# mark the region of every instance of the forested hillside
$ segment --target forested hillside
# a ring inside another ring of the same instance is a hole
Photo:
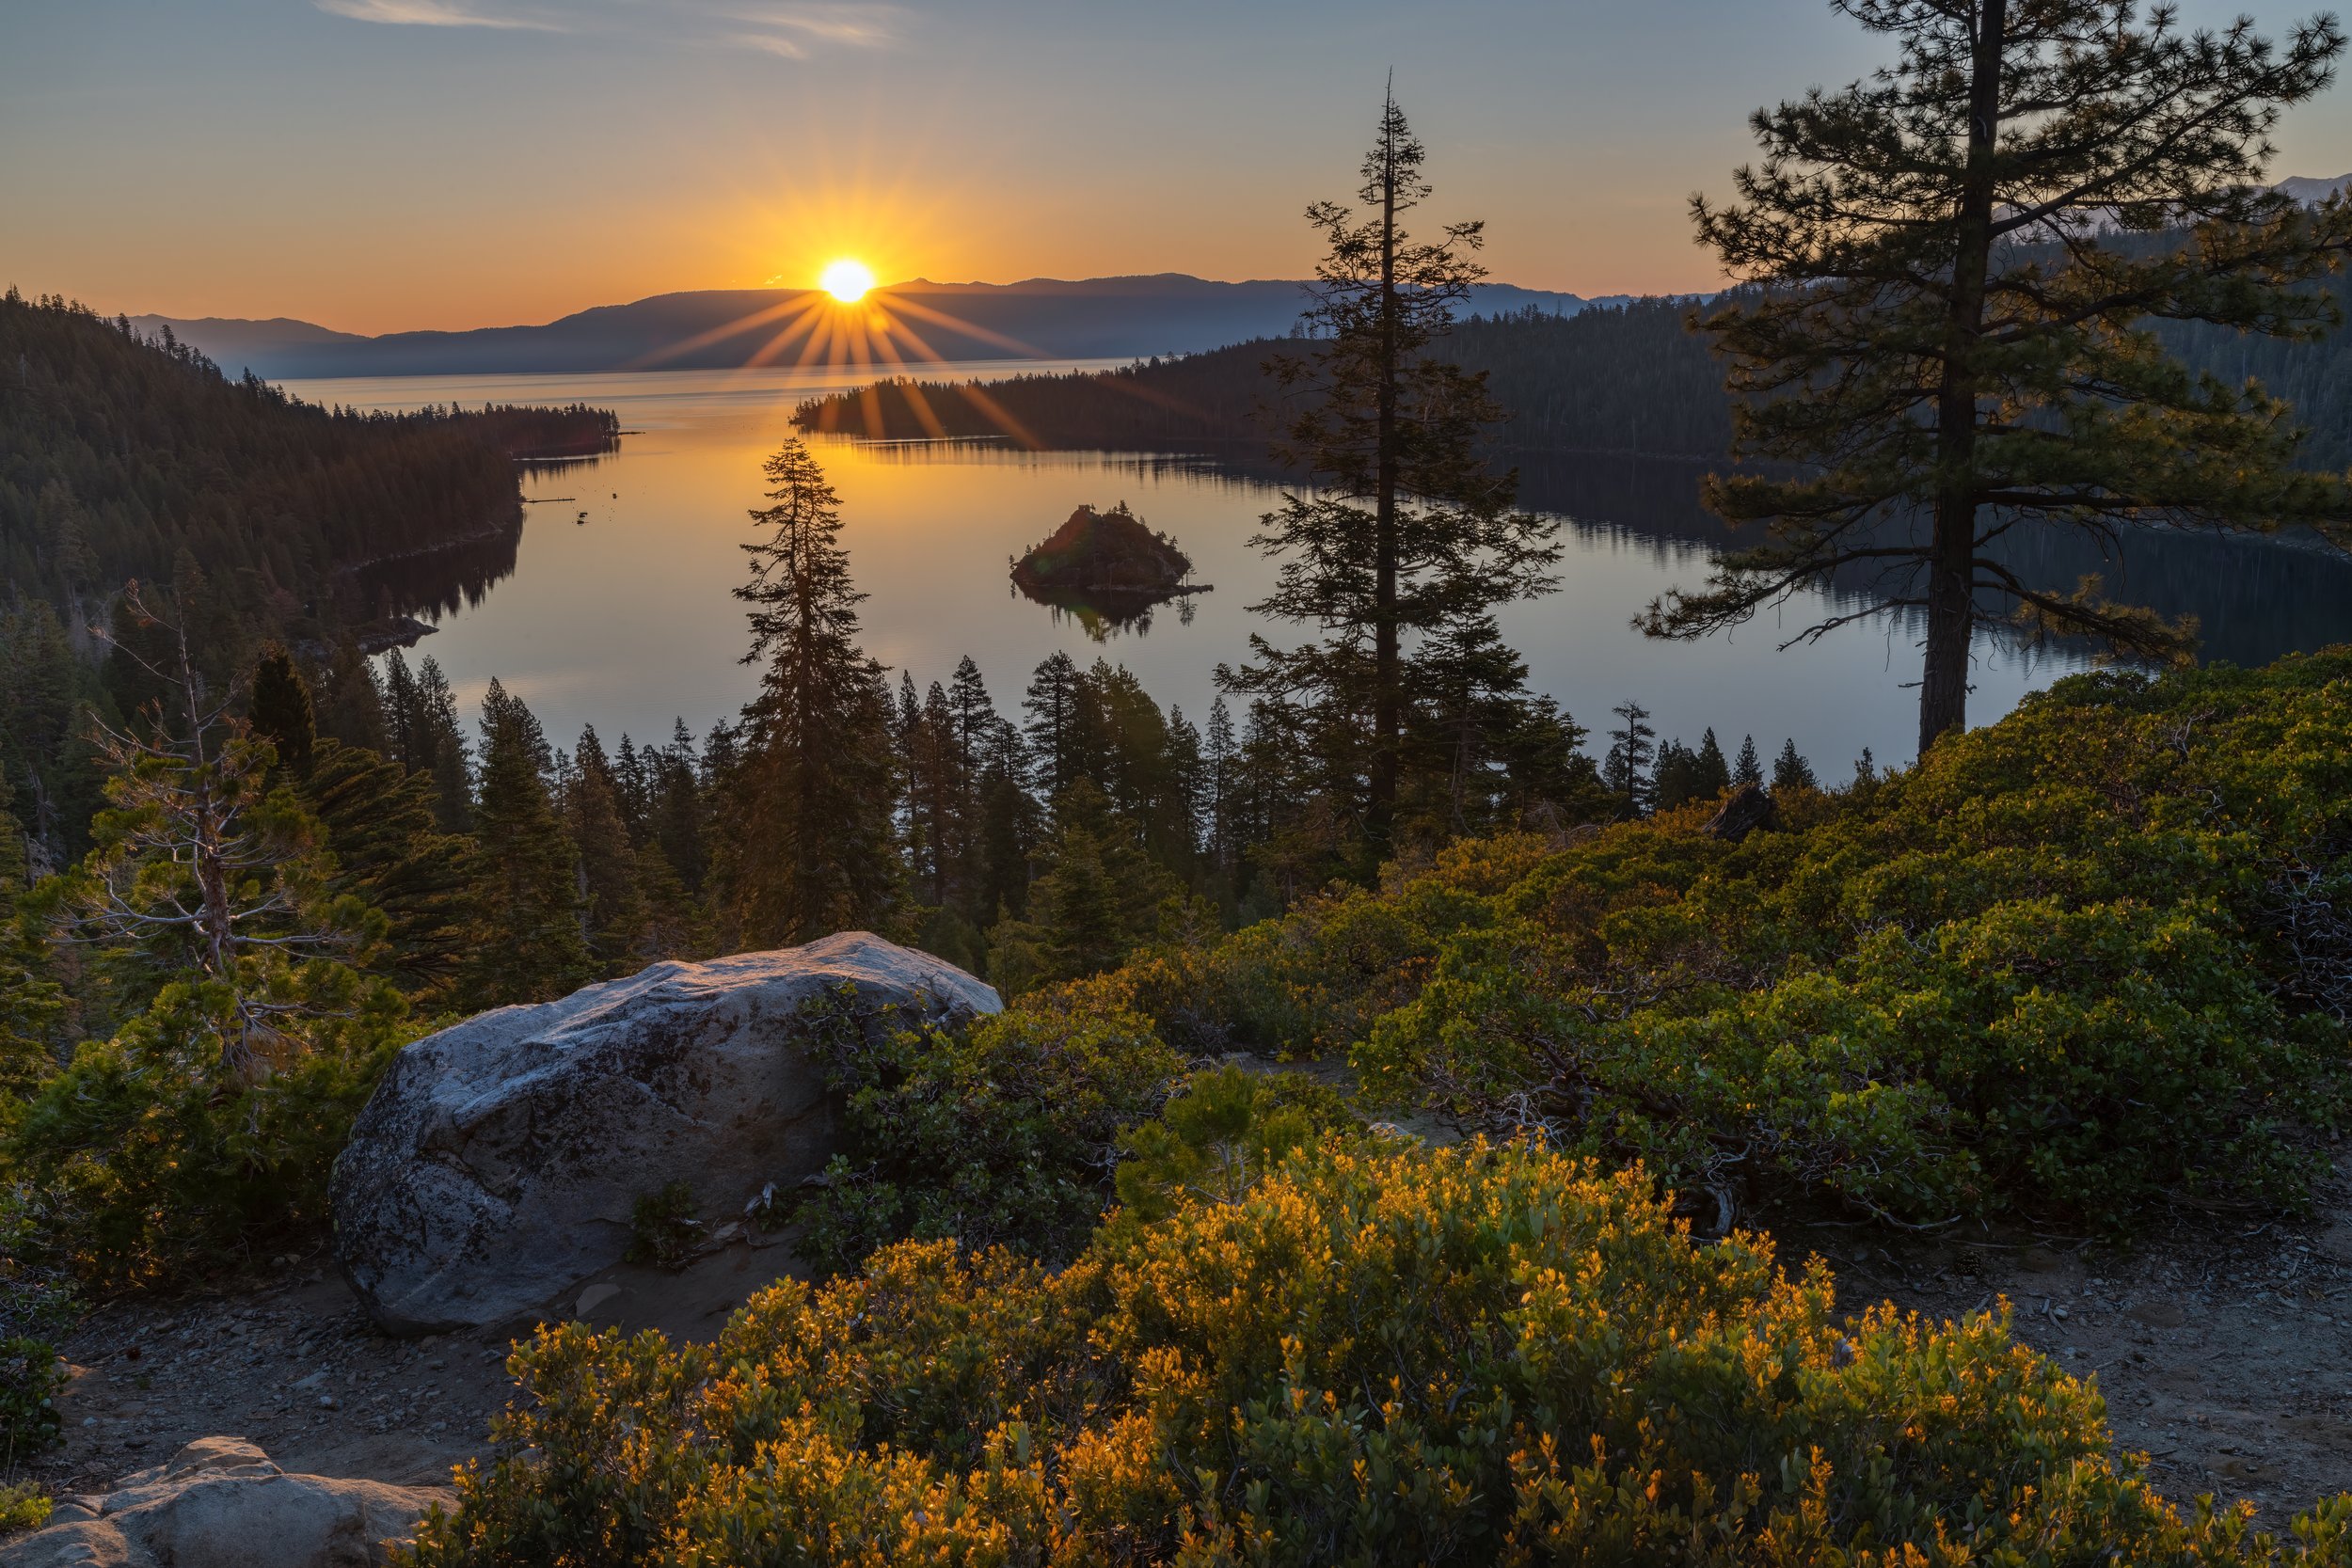
[[[353,570],[367,562],[506,532],[520,523],[516,459],[601,452],[617,439],[617,420],[602,409],[504,406],[365,414],[308,404],[251,377],[234,381],[169,336],[149,341],[63,298],[24,299],[12,291],[0,299],[0,762],[40,863],[87,848],[86,824],[97,802],[97,779],[79,709],[119,717],[156,692],[124,656],[101,662],[91,626],[135,648],[142,633],[117,603],[126,581],[165,584],[187,628],[195,665],[221,684],[246,668],[262,639],[279,636],[325,654],[348,645],[384,609],[355,590]]]
[[[1686,301],[1660,297],[1559,317],[1535,311],[1460,322],[1431,353],[1487,376],[1487,387],[1509,417],[1497,440],[1503,450],[1719,458],[1729,448],[1730,417],[1721,367],[1687,324],[1692,308]],[[900,377],[803,404],[794,416],[801,428],[890,439],[998,438],[1050,447],[1133,449],[1230,445],[1255,452],[1279,425],[1283,410],[1263,365],[1276,355],[1312,352],[1312,341],[1260,340],[1193,356],[1156,359],[1104,372],[1025,375],[961,387]],[[2250,376],[2288,402],[2312,431],[2301,454],[2306,467],[2338,469],[2352,464],[2352,334],[2339,332],[2316,343],[2251,337],[2193,323],[2165,325],[2160,335],[2189,367],[2235,385]],[[2352,277],[2338,277],[2332,287],[2339,302],[2352,309]]]
[[[182,551],[199,562],[234,612],[278,629],[310,635],[331,624],[330,579],[338,568],[511,525],[519,516],[513,459],[605,451],[618,431],[612,415],[590,409],[495,408],[368,415],[309,405],[252,377],[231,382],[199,354],[166,338],[149,341],[63,299],[25,300],[12,293],[0,301],[0,570],[16,598],[65,607],[111,594],[125,579],[169,577]]]

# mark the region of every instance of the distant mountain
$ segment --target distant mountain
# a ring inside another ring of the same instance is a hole
[[[2352,185],[2352,172],[2330,179],[2320,179],[2306,177],[2294,177],[2278,182],[2273,188],[2307,204],[2322,201]]]
[[[136,318],[149,334],[164,326],[236,375],[246,368],[269,380],[333,376],[731,368],[756,362],[797,362],[810,335],[777,344],[780,330],[831,306],[818,291],[744,290],[677,293],[578,312],[546,325],[360,337],[290,320]],[[1009,284],[909,282],[876,291],[874,297],[901,325],[892,346],[909,363],[971,359],[1114,357],[1197,352],[1242,341],[1287,334],[1304,307],[1307,284],[1291,280],[1212,281],[1179,274],[1075,280],[1034,279]],[[1575,294],[1483,283],[1472,292],[1470,313],[1572,315],[1592,302]],[[853,362],[887,365],[889,353],[864,350],[845,356]]]

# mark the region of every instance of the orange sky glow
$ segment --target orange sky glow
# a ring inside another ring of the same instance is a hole
[[[0,143],[25,153],[0,162],[0,281],[135,313],[294,317],[354,332],[534,323],[589,307],[688,288],[813,287],[826,262],[853,256],[887,283],[1180,272],[1227,279],[1305,277],[1316,257],[1305,204],[1348,194],[1387,71],[1430,150],[1431,221],[1484,217],[1496,280],[1588,294],[1693,291],[1720,280],[1690,238],[1689,194],[1726,191],[1753,105],[1867,71],[1881,48],[1820,0],[1470,0],[1437,10],[1368,0],[1108,8],[1070,0],[977,0],[970,5],[687,0],[221,0],[192,8],[86,0],[11,13],[0,56]],[[2352,96],[2341,90],[2288,117],[2278,172],[2332,176],[2352,167]],[[2234,13],[2236,4],[2189,0],[2192,23]],[[2265,1],[2256,11],[2274,32],[2290,17]]]

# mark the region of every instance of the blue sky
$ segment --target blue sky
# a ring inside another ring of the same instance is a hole
[[[885,277],[992,278],[1174,270],[1223,277],[1300,275],[1314,252],[1298,213],[1311,198],[1345,194],[1387,71],[1431,150],[1438,217],[1484,216],[1498,278],[1587,293],[1704,288],[1715,274],[1691,242],[1682,205],[1694,188],[1721,192],[1749,145],[1743,119],[1755,105],[1865,71],[1884,50],[1820,0],[1456,0],[1417,7],[1363,0],[828,4],[758,0],[0,0],[0,279],[135,312],[299,316],[358,331],[530,321],[668,289],[805,283],[834,255],[862,255]],[[2340,87],[2282,127],[2280,174],[2352,170],[2352,91]],[[2190,0],[2191,21],[2221,20],[2240,8]],[[2273,33],[2306,12],[2255,4]]]

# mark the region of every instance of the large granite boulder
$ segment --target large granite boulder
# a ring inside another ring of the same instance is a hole
[[[770,1181],[785,1188],[822,1168],[834,1151],[837,1107],[812,1052],[803,1004],[847,984],[868,1027],[889,1027],[887,1008],[901,1022],[997,1011],[993,990],[940,959],[854,931],[789,950],[654,965],[632,978],[589,987],[559,1002],[489,1011],[411,1044],[400,1053],[359,1117],[332,1177],[336,1252],[343,1271],[374,1320],[389,1332],[420,1334],[509,1323],[624,1257],[636,1199],[680,1180],[691,1186],[705,1220],[737,1216]]]
[[[186,1445],[166,1465],[127,1477],[112,1493],[60,1497],[45,1528],[0,1545],[0,1568],[374,1568],[389,1560],[388,1543],[408,1541],[432,1504],[453,1505],[453,1495],[445,1488],[394,1486],[371,1481],[285,1474],[258,1446],[233,1437],[208,1437]]]

